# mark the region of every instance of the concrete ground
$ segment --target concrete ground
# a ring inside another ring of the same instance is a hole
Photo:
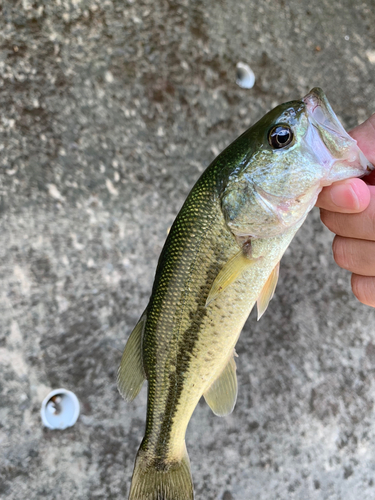
[[[146,390],[132,404],[126,404],[116,391],[116,373],[124,343],[148,300],[156,263],[168,229],[195,180],[220,151],[275,104],[303,96],[312,86],[321,85],[347,129],[354,126],[375,111],[375,1],[327,0],[201,1],[133,0],[4,0],[1,5],[0,100],[1,235],[0,256],[0,498],[6,500],[127,499],[134,458],[144,430]],[[225,419],[216,418],[202,400],[189,425],[187,439],[197,500],[366,500],[375,498],[375,311],[358,303],[350,291],[349,274],[335,266],[331,253],[332,235],[320,224],[318,211],[312,212],[282,261],[280,282],[270,308],[258,324],[253,312],[238,343],[239,398],[234,413]],[[43,429],[38,409],[49,390],[61,387],[75,391],[81,403],[81,415],[75,426],[62,432]],[[255,88],[243,91],[235,83],[235,65],[240,61],[250,64],[256,75]]]

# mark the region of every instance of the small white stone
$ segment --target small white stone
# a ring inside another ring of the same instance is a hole
[[[61,194],[58,190],[56,186],[53,184],[48,184],[48,192],[51,197],[62,202],[63,198]]]
[[[111,83],[113,83],[114,79],[113,74],[109,71],[108,70],[105,74],[105,78],[106,82]]]
[[[129,259],[130,258],[125,257],[122,261],[122,265],[125,267],[130,267],[131,263]]]
[[[250,89],[254,86],[255,80],[255,74],[247,64],[240,62],[236,64],[236,77],[237,75],[236,84],[240,87],[246,89]]]
[[[375,64],[375,50],[368,50],[367,52],[366,50],[366,55],[370,63]]]
[[[114,196],[118,196],[118,191],[114,186],[111,180],[107,178],[106,181],[106,186],[109,192]]]

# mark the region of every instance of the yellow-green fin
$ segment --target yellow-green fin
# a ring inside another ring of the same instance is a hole
[[[225,416],[229,414],[233,411],[236,402],[238,390],[236,372],[236,364],[233,356],[232,355],[229,361],[219,377],[218,377],[204,394],[204,397],[214,414],[218,416]]]
[[[237,254],[228,261],[221,270],[214,281],[206,301],[206,307],[222,292],[240,276],[245,269],[254,264],[257,259],[248,258],[241,249]]]
[[[132,332],[126,344],[122,357],[117,379],[118,390],[125,400],[132,401],[138,394],[146,378],[143,367],[142,344],[142,338],[146,320],[146,313],[144,313]]]
[[[185,446],[184,455],[180,459],[175,461],[169,460],[161,464],[159,459],[144,453],[142,449],[139,450],[135,464],[129,497],[129,500],[193,500],[194,496],[189,457]]]
[[[268,306],[270,301],[273,297],[278,280],[279,274],[280,262],[275,267],[271,273],[264,286],[257,300],[257,307],[258,315],[257,320],[259,320],[262,316],[266,310]]]

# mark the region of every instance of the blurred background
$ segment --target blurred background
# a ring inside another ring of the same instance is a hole
[[[125,342],[148,301],[157,260],[169,228],[194,182],[218,153],[274,105],[304,96],[313,86],[322,86],[344,126],[349,130],[375,111],[375,1],[241,0],[168,1],[164,0],[3,0],[0,18],[0,222],[1,226],[0,265],[0,497],[7,500],[36,499],[127,499],[135,455],[143,434],[146,409],[146,388],[132,404],[125,404],[116,390],[116,373]],[[375,499],[375,311],[358,303],[350,291],[350,275],[336,266],[331,255],[332,236],[321,224],[315,208],[282,260],[280,280],[275,297],[259,324],[253,311],[238,342],[239,399],[233,414],[220,420],[201,400],[188,427],[187,440],[197,500]],[[60,432],[41,427],[40,404],[50,390],[61,386],[75,392],[81,402],[81,415],[75,426]],[[257,79],[251,91],[236,86],[236,63],[249,63]]]

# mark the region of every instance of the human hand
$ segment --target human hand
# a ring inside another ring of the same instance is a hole
[[[375,170],[363,180],[356,178],[338,182],[328,187],[324,188],[318,198],[316,205],[320,208],[322,222],[336,235],[333,241],[333,253],[336,263],[341,267],[352,272],[351,285],[354,294],[361,303],[375,307]],[[357,140],[359,146],[369,161],[375,164],[375,113],[365,122],[351,131],[350,135]]]

